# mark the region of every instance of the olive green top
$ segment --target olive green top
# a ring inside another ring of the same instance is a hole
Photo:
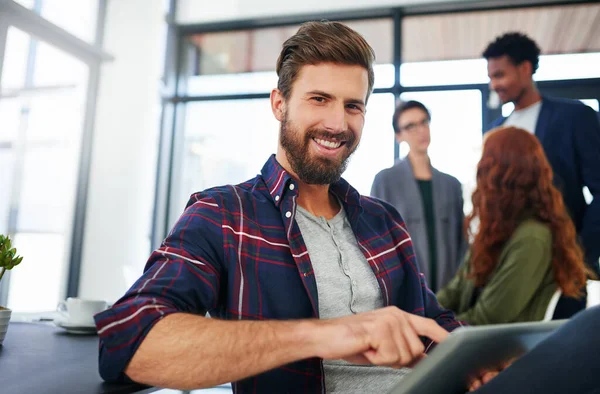
[[[557,285],[554,280],[552,266],[552,235],[548,226],[534,219],[527,219],[518,226],[502,250],[496,267],[475,302],[471,302],[475,288],[474,279],[467,279],[465,275],[469,272],[470,252],[466,256],[465,261],[449,284],[436,295],[441,305],[455,312],[457,318],[473,325],[493,324],[542,320],[552,296],[557,289]]]

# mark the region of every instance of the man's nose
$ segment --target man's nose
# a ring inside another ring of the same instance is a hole
[[[347,116],[345,108],[343,105],[336,105],[331,107],[324,122],[324,126],[328,131],[336,133],[342,132],[347,130]]]
[[[489,83],[489,86],[491,90],[496,91],[498,87],[498,83],[495,79],[491,79]]]

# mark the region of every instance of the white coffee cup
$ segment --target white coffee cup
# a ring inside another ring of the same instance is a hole
[[[93,318],[94,315],[108,308],[107,302],[100,300],[90,300],[72,297],[70,297],[65,301],[61,301],[58,305],[57,309],[65,318],[67,323],[71,325],[88,326],[96,325]]]

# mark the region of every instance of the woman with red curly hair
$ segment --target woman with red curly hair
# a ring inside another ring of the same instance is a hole
[[[582,296],[581,290],[585,285],[588,272],[584,266],[583,253],[576,240],[575,228],[565,209],[560,192],[552,185],[553,173],[541,145],[535,136],[524,130],[513,127],[506,127],[488,133],[485,138],[482,157],[477,168],[477,186],[472,196],[473,211],[465,220],[465,228],[473,243],[464,263],[450,283],[437,294],[440,304],[456,313],[458,319],[474,325],[542,320],[551,298],[558,288],[564,296],[577,298]]]

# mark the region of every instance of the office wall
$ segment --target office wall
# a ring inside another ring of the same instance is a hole
[[[295,1],[273,0],[222,0],[218,1],[206,0],[179,0],[177,14],[177,22],[186,24],[265,17],[274,16],[281,16],[299,14],[316,14],[323,12],[347,11],[360,9],[421,4],[428,4],[448,2],[453,0],[372,0],[368,1],[362,0],[311,0]],[[467,2],[472,0],[460,0]]]
[[[166,27],[164,23],[164,0],[109,0],[104,41],[104,50],[116,58],[102,67],[97,107],[94,137],[80,284],[80,296],[88,298],[103,298],[113,303],[141,272],[149,253],[149,235],[152,217],[160,114],[160,78],[163,66]]]

